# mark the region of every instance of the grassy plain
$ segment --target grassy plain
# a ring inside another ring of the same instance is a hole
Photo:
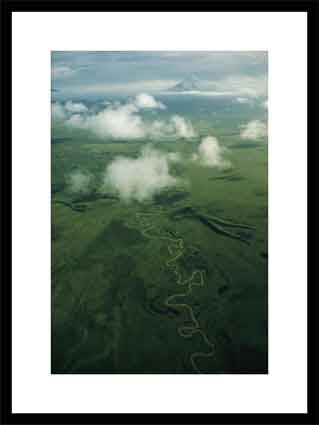
[[[245,141],[239,139],[238,116],[224,120],[222,114],[219,125],[205,114],[203,118],[193,119],[194,126],[201,135],[214,134],[227,149],[226,155],[233,165],[230,170],[221,170],[202,166],[187,160],[173,166],[173,173],[181,179],[181,186],[165,191],[147,203],[124,203],[113,193],[101,194],[99,190],[103,173],[108,163],[118,155],[136,157],[145,144],[152,143],[158,150],[179,152],[185,159],[195,151],[200,138],[189,141],[101,141],[85,130],[71,130],[61,126],[53,127],[52,136],[52,373],[204,373],[267,373],[267,283],[268,239],[267,140]],[[93,188],[89,194],[72,194],[67,189],[66,176],[75,169],[85,170],[94,176]],[[228,227],[218,221],[248,225],[251,229]],[[195,331],[192,313],[201,331]],[[183,334],[183,326],[193,328]],[[195,271],[193,282],[187,281]]]

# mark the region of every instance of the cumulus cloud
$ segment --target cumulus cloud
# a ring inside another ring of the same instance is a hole
[[[65,110],[62,104],[61,104],[57,102],[53,102],[55,103],[51,104],[51,116],[53,121],[64,121],[67,117],[66,111]]]
[[[65,121],[70,127],[85,128],[86,128],[86,119],[80,114],[73,114]]]
[[[64,103],[55,102],[51,104],[51,114],[52,120],[56,122],[59,121],[65,121],[71,119],[72,123],[80,122],[77,116],[71,114],[80,114],[88,112],[88,108],[82,103],[76,103],[70,100]]]
[[[166,109],[165,105],[158,101],[152,96],[148,94],[144,93],[143,93],[136,95],[134,102],[137,107],[143,109]]]
[[[64,107],[67,112],[74,113],[80,113],[87,112],[88,110],[88,108],[82,103],[76,103],[71,101],[67,101],[64,106]]]
[[[142,151],[140,156],[134,159],[121,156],[114,159],[107,167],[104,179],[104,183],[105,187],[110,187],[118,193],[121,199],[127,202],[135,200],[141,202],[149,200],[163,189],[176,185],[178,181],[175,177],[170,174],[168,155],[146,146]]]
[[[249,121],[246,125],[242,126],[241,133],[240,131],[240,136],[242,139],[253,140],[265,137],[267,134],[267,128],[266,124],[261,121],[257,120]]]
[[[92,181],[92,176],[89,174],[80,170],[76,170],[69,174],[67,178],[67,182],[68,190],[73,193],[85,193],[89,192],[91,183]]]
[[[192,159],[197,162],[201,165],[209,167],[219,167],[221,168],[228,167],[232,164],[223,158],[224,151],[226,150],[219,145],[218,139],[212,136],[208,136],[203,138],[198,148],[198,151],[193,155]]]
[[[167,120],[161,120],[147,121],[140,112],[140,109],[145,109],[147,104],[147,108],[160,107],[152,96],[145,98],[143,94],[142,99],[128,102],[124,104],[114,102],[101,111],[95,114],[89,114],[82,116],[79,114],[74,114],[65,121],[66,125],[89,130],[96,134],[99,138],[124,139],[157,138],[184,138],[188,139],[195,136],[195,132],[190,121],[178,115],[174,115]]]
[[[91,130],[97,136],[101,138],[130,139],[142,138],[146,136],[146,134],[142,118],[137,114],[138,108],[133,104],[126,104],[124,105],[113,105],[95,114],[85,116],[81,116],[78,114],[72,115],[66,122],[67,125],[74,127]]]
[[[184,138],[191,138],[195,136],[195,133],[192,124],[188,121],[187,121],[182,117],[178,115],[174,115],[171,119],[171,122],[175,129],[177,135]]]

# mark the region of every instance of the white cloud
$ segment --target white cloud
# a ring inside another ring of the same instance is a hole
[[[88,110],[88,108],[82,103],[75,103],[70,100],[65,103],[64,107],[67,112],[74,113],[80,113],[87,112]]]
[[[157,101],[154,97],[150,95],[145,93],[141,93],[136,96],[134,102],[137,107],[143,109],[165,109],[166,107],[161,102]]]
[[[92,177],[91,175],[80,170],[77,170],[73,172],[67,177],[68,189],[69,191],[73,193],[85,193],[89,191],[91,182],[92,181]]]
[[[130,139],[142,138],[146,135],[143,122],[140,116],[135,113],[139,110],[132,104],[126,104],[124,105],[107,107],[107,108],[93,115],[86,116],[72,115],[66,122],[67,125],[90,130],[96,134],[99,138]]]
[[[116,157],[107,167],[104,179],[104,184],[106,188],[110,187],[118,193],[121,199],[127,202],[135,200],[141,202],[152,199],[153,196],[162,190],[177,184],[177,180],[174,176],[170,175],[169,168],[169,161],[167,155],[150,147],[146,147],[138,158],[134,159],[126,157]]]
[[[57,102],[51,104],[51,116],[53,121],[62,121],[66,119],[67,117],[65,110],[62,104],[61,104]]]
[[[86,118],[82,115],[80,114],[73,114],[65,121],[67,125],[71,126],[69,127],[82,128],[87,128]]]
[[[266,124],[261,121],[257,120],[249,121],[246,125],[242,126],[242,129],[240,133],[240,136],[242,139],[253,140],[265,137],[267,134],[267,128]]]
[[[156,120],[149,124],[147,132],[148,136],[152,138],[184,138],[189,139],[197,136],[191,122],[183,117],[179,115],[174,115],[167,120]]]
[[[223,154],[226,150],[219,145],[218,139],[212,136],[208,136],[203,138],[198,148],[197,153],[193,154],[192,159],[200,163],[201,165],[209,167],[222,167],[220,168],[228,167],[232,164],[228,161],[223,158]]]
[[[124,139],[157,138],[191,138],[195,136],[195,132],[190,121],[178,115],[175,115],[167,120],[157,120],[150,122],[145,120],[140,113],[139,108],[133,100],[125,104],[113,103],[101,111],[95,114],[82,116],[78,114],[73,115],[65,121],[66,125],[89,130],[96,134],[99,138]],[[158,101],[153,98],[154,102]]]
[[[188,121],[186,120],[182,117],[178,115],[174,115],[171,119],[171,122],[175,129],[176,134],[180,137],[187,138],[191,138],[195,136],[195,133],[192,124]]]
[[[90,127],[99,137],[111,137],[117,139],[125,138],[132,139],[141,138],[145,136],[145,131],[142,119],[137,113],[137,108],[131,104],[127,104],[121,106],[108,108],[95,115],[88,118]]]
[[[80,118],[76,115],[70,115],[74,113],[77,114],[87,112],[88,108],[82,103],[75,103],[71,101],[68,101],[64,104],[57,102],[52,103],[51,108],[51,114],[53,121],[57,122],[58,121],[64,121],[68,119],[75,125],[77,123],[84,122],[80,116]]]

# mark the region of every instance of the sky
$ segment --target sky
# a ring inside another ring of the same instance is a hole
[[[202,90],[209,94],[219,94],[226,93],[238,96],[267,96],[267,52],[194,52],[174,51],[132,52],[54,51],[51,57],[52,65],[51,70],[52,84],[51,88],[56,99],[60,97],[101,96],[109,94],[135,94],[143,92],[152,93],[169,92],[173,86],[193,75],[199,80]]]

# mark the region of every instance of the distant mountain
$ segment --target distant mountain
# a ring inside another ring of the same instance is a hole
[[[179,92],[188,91],[197,91],[201,90],[201,84],[199,79],[193,75],[191,75],[178,83],[169,90]]]

